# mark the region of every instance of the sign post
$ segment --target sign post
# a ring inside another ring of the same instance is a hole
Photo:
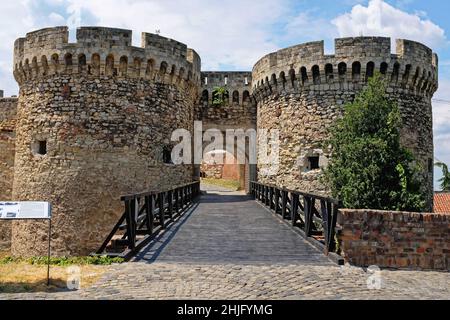
[[[47,202],[21,202],[9,201],[7,202],[0,202],[0,220],[48,220],[49,224],[48,233],[48,241],[47,272],[47,286],[51,285],[50,284],[50,270],[51,248],[51,242],[52,224],[51,220],[52,216],[51,204]]]

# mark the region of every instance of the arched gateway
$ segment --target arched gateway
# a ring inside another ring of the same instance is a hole
[[[193,134],[195,121],[202,121],[202,134],[213,128],[224,134],[228,130],[273,130],[279,132],[279,166],[275,174],[265,175],[267,165],[258,159],[258,171],[248,163],[248,149],[243,164],[232,161],[219,169],[221,177],[237,177],[247,191],[250,179],[284,188],[327,194],[327,190],[320,182],[321,173],[332,154],[322,146],[329,128],[344,112],[344,105],[365,87],[369,78],[378,71],[387,81],[387,96],[398,103],[403,119],[402,144],[410,149],[422,167],[421,176],[423,190],[432,208],[433,174],[433,140],[431,99],[438,86],[438,59],[431,49],[415,41],[397,40],[396,54],[391,53],[391,38],[365,37],[335,39],[335,54],[325,55],[323,41],[298,45],[266,55],[257,62],[251,72],[201,72],[201,60],[197,53],[180,42],[144,32],[141,47],[131,46],[132,32],[128,30],[96,27],[84,27],[77,30],[77,43],[69,43],[68,27],[44,29],[29,33],[14,43],[14,75],[20,87],[19,99],[0,99],[0,142],[7,151],[0,156],[0,177],[5,177],[0,192],[0,196],[18,201],[39,200],[52,202],[54,210],[53,253],[61,255],[84,255],[96,250],[123,212],[119,196],[158,189],[178,188],[195,180],[202,174],[200,165],[170,163],[171,133],[179,128]],[[46,226],[29,222],[16,222],[12,228],[12,250],[15,255],[34,256],[46,254]]]

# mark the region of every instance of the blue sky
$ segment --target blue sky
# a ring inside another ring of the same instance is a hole
[[[257,0],[83,0],[19,0],[15,1],[1,1],[0,6],[0,88],[8,95],[17,94],[18,89],[12,76],[12,56],[14,40],[32,30],[50,26],[68,25],[72,30],[70,39],[74,40],[74,29],[80,25],[99,25],[132,29],[134,33],[134,44],[139,45],[140,33],[161,30],[161,35],[182,41],[199,52],[202,58],[203,70],[250,70],[255,62],[265,54],[287,46],[313,40],[325,40],[327,52],[334,52],[333,38],[343,36],[376,35],[410,39],[425,43],[438,53],[440,60],[440,88],[434,98],[450,101],[450,20],[448,16],[450,9],[450,1],[433,0]],[[433,106],[434,110],[435,157],[450,164],[450,104],[436,102]],[[436,169],[436,178],[441,173]]]

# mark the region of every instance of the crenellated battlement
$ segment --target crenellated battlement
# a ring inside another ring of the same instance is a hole
[[[192,85],[197,87],[200,83],[200,69],[201,61],[199,55],[184,44],[155,34],[142,33],[142,47],[132,47],[132,30],[98,27],[82,27],[77,30],[77,43],[69,43],[69,32],[67,27],[57,27],[39,30],[27,34],[25,38],[20,38],[15,41],[14,62],[14,74],[16,81],[20,84],[31,80],[61,74],[79,75],[96,77],[105,76],[135,78],[141,78],[164,83],[178,84],[182,86]]]
[[[396,54],[391,54],[391,39],[384,37],[357,37],[335,39],[335,54],[324,55],[324,41],[312,42],[298,45],[269,54],[258,61],[253,69],[253,92],[256,99],[262,98],[276,90],[316,90],[320,91],[336,89],[353,89],[361,86],[377,71],[384,75],[391,86],[419,95],[431,97],[438,87],[438,58],[431,49],[422,44],[412,41],[400,39],[396,41]]]
[[[244,102],[249,102],[251,89],[252,77],[251,72],[240,72],[234,71],[228,72],[225,71],[221,72],[202,72],[201,75],[202,89],[201,100],[202,104],[211,104],[213,99],[214,91],[217,87],[224,87],[227,91],[227,96],[228,100],[234,103],[241,104]]]

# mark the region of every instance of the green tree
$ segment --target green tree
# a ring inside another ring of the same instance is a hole
[[[445,163],[439,162],[435,164],[437,166],[441,168],[442,168],[443,176],[442,178],[437,181],[441,183],[441,187],[443,191],[450,191],[450,174],[448,166]]]
[[[215,87],[213,91],[212,104],[215,106],[219,106],[224,105],[226,101],[226,97],[228,92],[225,87]]]
[[[426,205],[425,196],[420,187],[418,176],[420,169],[417,165],[413,165],[414,161],[412,153],[401,146],[400,141],[401,116],[397,105],[386,97],[386,86],[380,74],[376,74],[373,78],[369,79],[368,85],[356,98],[354,102],[346,105],[344,115],[330,130],[330,138],[328,142],[332,152],[332,161],[325,171],[324,180],[332,191],[334,197],[341,199],[345,207],[359,209],[423,211]]]

